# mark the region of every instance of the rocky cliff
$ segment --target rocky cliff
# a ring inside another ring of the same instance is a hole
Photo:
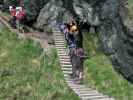
[[[58,22],[62,21],[66,22],[73,18],[74,18],[79,22],[81,26],[85,25],[87,27],[81,27],[89,30],[90,27],[94,28],[97,33],[99,34],[99,38],[101,42],[103,50],[104,50],[106,54],[110,55],[115,69],[119,72],[127,79],[132,82],[133,82],[133,32],[130,27],[129,29],[127,24],[125,24],[126,20],[125,22],[126,15],[123,9],[123,3],[121,3],[127,1],[125,0],[50,0],[46,3],[45,3],[40,12],[38,16],[36,24],[34,26],[39,29],[43,31],[45,31],[48,27],[49,26],[55,22]]]

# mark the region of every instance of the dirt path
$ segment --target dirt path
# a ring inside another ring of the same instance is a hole
[[[9,25],[8,21],[9,19],[3,16],[2,15],[0,12],[0,19],[1,23],[0,21],[0,27],[3,27],[3,25],[8,27],[11,31],[17,33],[20,38],[29,38],[34,40],[38,42],[39,42],[42,47],[48,49],[46,48],[50,48],[54,47],[54,41],[52,35],[47,35],[47,33],[35,32],[24,33],[20,33],[17,29],[11,29],[13,28]]]
[[[51,48],[55,46],[53,45],[54,43],[52,39],[52,36],[45,35],[47,34],[45,33],[40,33],[42,34],[38,33],[27,33],[26,36],[33,39],[34,40],[38,41],[42,47],[43,48]]]

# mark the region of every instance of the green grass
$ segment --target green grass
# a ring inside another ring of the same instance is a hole
[[[128,2],[129,14],[130,17],[133,18],[133,0],[128,0]]]
[[[133,0],[128,0],[129,8],[132,8],[133,10]]]
[[[9,19],[11,18],[10,14],[7,12],[1,12],[1,15]]]
[[[124,79],[123,78],[123,77],[114,70],[109,57],[105,55],[104,54],[100,49],[98,45],[99,43],[98,38],[97,40],[97,35],[94,33],[85,33],[84,36],[84,46],[89,55],[93,55],[90,59],[86,60],[84,66],[85,64],[85,79],[84,83],[88,86],[90,86],[95,89],[103,93],[116,98],[116,100],[133,100],[133,84],[131,84]]]
[[[79,99],[67,86],[63,78],[62,72],[59,65],[57,54],[55,49],[52,49],[48,52],[44,54],[43,51],[39,45],[31,40],[25,40],[27,39],[20,40],[18,39],[16,34],[11,32],[6,28],[1,29],[0,27],[0,100],[79,100]]]

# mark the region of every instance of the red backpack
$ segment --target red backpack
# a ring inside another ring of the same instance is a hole
[[[21,11],[19,11],[16,16],[18,20],[23,20],[25,17],[25,11],[23,10]]]

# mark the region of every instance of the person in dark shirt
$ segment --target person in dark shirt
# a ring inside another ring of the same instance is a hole
[[[68,29],[69,30],[68,39],[72,41],[76,46],[75,47],[71,47],[70,50],[70,54],[69,52],[71,62],[72,64],[72,75],[71,75],[75,82],[77,83],[81,83],[81,81],[83,78],[83,67],[85,52],[84,54],[83,43],[83,38],[82,33],[79,27],[78,26],[75,22],[73,22],[69,24]],[[69,45],[71,45],[70,43]]]
[[[10,12],[11,17],[12,16],[9,22],[10,22],[11,26],[14,28],[16,28],[16,15],[15,17],[16,13],[16,7],[14,6],[10,6],[10,10],[9,8]]]

